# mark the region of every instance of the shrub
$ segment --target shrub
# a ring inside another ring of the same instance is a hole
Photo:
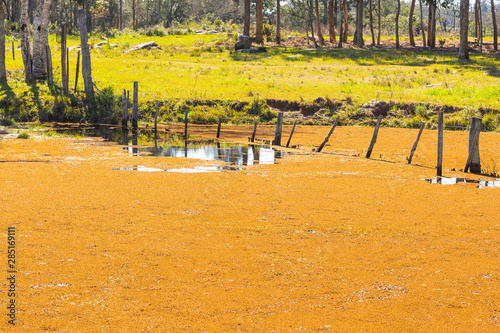
[[[20,139],[29,139],[30,137],[30,136],[29,132],[25,131],[21,132],[20,134],[18,134],[17,138]]]

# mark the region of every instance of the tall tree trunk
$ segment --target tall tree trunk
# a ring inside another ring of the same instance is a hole
[[[468,43],[468,36],[469,14],[469,0],[461,0],[460,5],[460,38],[459,49],[458,60],[469,60]]]
[[[399,24],[400,6],[401,8],[400,0],[397,0],[397,9],[395,22],[395,26],[396,32],[395,30],[396,38],[396,49],[399,49],[400,45],[399,40]]]
[[[369,0],[369,14],[370,24],[370,28],[372,39],[372,46],[375,46],[375,38],[373,26],[373,7],[372,0]]]
[[[123,0],[119,0],[119,30],[121,31],[123,28]]]
[[[335,12],[334,0],[329,0],[328,7],[328,14],[329,32],[330,43],[335,43],[336,41],[334,18]]]
[[[338,48],[342,48],[343,38],[343,12],[341,7],[342,5],[340,0],[338,2],[339,7],[338,8],[338,14],[339,18],[338,22],[339,26],[339,37]]]
[[[29,6],[29,0],[22,0],[21,7],[21,34],[20,32],[22,54],[25,71],[25,80],[28,84],[32,79],[32,62],[31,39],[31,35],[30,31],[31,23],[30,25]]]
[[[419,0],[420,12],[421,29],[422,31],[423,49],[425,49],[427,48],[426,44],[426,40],[424,24],[423,19],[423,10],[422,1],[424,0]]]
[[[321,30],[321,26],[319,8],[319,0],[316,0],[315,2],[316,18],[318,30],[318,39],[321,45],[325,45],[323,36]]]
[[[494,0],[491,0],[491,8],[493,27],[493,38],[494,50],[496,51],[498,50],[497,39],[497,26],[496,17],[495,13]]]
[[[409,28],[409,37],[410,45],[414,47],[415,47],[415,43],[413,31],[413,24],[414,12],[416,0],[411,0],[411,3],[409,16],[408,20]]]
[[[427,40],[429,48],[435,48],[436,34],[436,6],[434,3],[430,2],[428,7],[429,11],[428,20],[428,33]]]
[[[0,4],[0,83],[6,83],[7,81],[6,71],[5,58],[5,25],[4,27],[5,15],[3,5]]]
[[[263,0],[257,0],[256,3],[256,35],[255,40],[257,44],[262,44],[264,43],[263,36]]]
[[[349,25],[348,18],[348,13],[347,0],[343,0],[343,19],[344,23],[343,34],[343,42],[346,43],[348,42]]]
[[[307,16],[308,18],[307,11],[307,6],[306,1],[308,0],[302,0],[303,5],[304,17],[305,28],[306,36],[306,41],[307,45],[309,45],[309,41],[308,26],[308,21]]]
[[[363,0],[357,0],[356,3],[356,28],[353,41],[354,44],[360,47],[364,47],[363,32]]]
[[[474,10],[475,20],[475,33],[474,37],[477,39],[479,36],[479,31],[478,33],[479,27],[479,9],[478,11],[479,5],[479,1],[477,0],[475,2]]]
[[[47,75],[46,68],[46,45],[48,45],[48,28],[51,0],[39,0],[37,6],[34,22],[33,45],[33,78],[40,80],[45,80]]]
[[[478,0],[479,21],[479,52],[482,53],[483,39],[483,28],[482,13],[481,2]]]
[[[134,32],[135,31],[137,30],[136,19],[136,0],[132,0],[132,18],[133,22],[132,23]]]
[[[277,0],[277,14],[276,33],[276,44],[280,45],[281,41],[281,9],[280,0]]]
[[[82,74],[84,81],[84,86],[87,102],[92,102],[94,98],[94,91],[92,78],[91,73],[91,60],[89,47],[88,42],[87,30],[85,14],[83,10],[78,10],[79,19],[80,37],[81,43],[82,65]]]
[[[250,34],[250,19],[251,13],[250,15],[251,5],[251,1],[249,0],[244,0],[244,26],[243,35],[249,36]]]
[[[313,6],[312,1],[314,0],[308,0],[309,16],[309,23],[311,30],[311,34],[312,40],[314,44],[315,48],[317,48],[319,47],[315,39],[313,25]]]
[[[381,42],[381,0],[378,0],[378,32],[377,41],[377,45],[380,46]]]

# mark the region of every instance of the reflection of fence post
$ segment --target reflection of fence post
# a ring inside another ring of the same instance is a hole
[[[133,127],[137,127],[138,125],[138,82],[136,81],[134,81],[133,100],[133,104],[132,121],[132,125]]]
[[[251,141],[253,143],[255,139],[256,132],[257,126],[257,121],[255,121],[254,124],[253,132],[251,138],[250,142]]]
[[[380,125],[382,120],[382,116],[379,116],[376,124],[374,130],[371,142],[366,155],[366,158],[370,158],[372,151],[376,142]]]
[[[216,138],[220,138],[220,134],[221,126],[222,118],[223,117],[219,116],[218,123],[217,133]]]
[[[443,150],[443,128],[444,130],[443,121],[443,111],[439,111],[438,124],[438,146],[437,167],[437,176],[440,177],[442,176],[442,170]]]
[[[274,141],[271,143],[274,145],[281,145],[282,126],[283,124],[283,112],[279,112],[281,113],[278,113],[278,120],[277,120],[275,136]]]
[[[186,107],[185,112],[185,120],[184,118],[185,124],[185,132],[184,137],[185,135],[185,140],[187,140],[188,123],[188,110]]]
[[[466,168],[469,169],[471,173],[481,173],[481,169],[479,147],[479,138],[481,130],[482,123],[482,119],[477,117],[472,117],[470,124],[469,136],[469,140],[468,151],[469,151],[468,162]]]
[[[411,150],[410,156],[408,157],[407,164],[411,164],[414,153],[415,152],[420,138],[424,128],[425,128],[425,122],[422,122],[420,128],[418,135]]]
[[[328,133],[321,145],[319,147],[317,151],[317,152],[321,152],[324,147],[328,141],[335,128],[337,125],[339,118],[339,116],[338,116],[335,121]]]
[[[291,131],[290,136],[287,143],[286,147],[288,148],[290,144],[292,137],[294,133],[295,128],[297,123],[297,120],[295,120],[293,126],[292,130]]]

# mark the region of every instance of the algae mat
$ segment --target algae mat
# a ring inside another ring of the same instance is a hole
[[[477,184],[437,185],[422,181],[435,175],[437,132],[425,131],[411,167],[404,163],[418,131],[381,128],[371,161],[362,157],[370,140],[372,128],[337,127],[322,155],[311,152],[311,147],[320,143],[329,128],[298,126],[292,143],[302,146],[277,164],[249,166],[240,171],[184,174],[180,173],[124,171],[114,169],[138,166],[167,169],[219,165],[215,162],[182,159],[131,156],[113,144],[96,139],[38,138],[23,140],[4,137],[0,142],[0,205],[5,274],[0,283],[3,314],[0,331],[36,332],[45,331],[68,332],[289,331],[376,332],[491,332],[500,330],[500,222],[498,215],[500,188],[477,188]],[[459,132],[445,132],[444,175],[464,177],[458,170],[466,163],[467,134]],[[8,226],[15,226],[16,254],[16,326],[8,325],[9,285],[7,266]],[[481,156],[485,167],[493,173],[499,160],[500,135],[484,133],[481,137]],[[252,127],[223,127],[222,138],[244,142]],[[193,132],[214,137],[215,127],[192,127]],[[274,129],[270,127],[259,128],[257,137],[270,139]],[[491,180],[495,178],[473,176],[469,178]]]

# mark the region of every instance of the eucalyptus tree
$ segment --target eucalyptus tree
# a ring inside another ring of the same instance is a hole
[[[458,57],[459,60],[469,60],[468,43],[468,39],[469,17],[469,0],[460,0],[460,37]]]
[[[353,41],[354,44],[360,47],[364,47],[363,32],[363,0],[356,0],[356,22],[355,24],[356,28],[354,36]]]

